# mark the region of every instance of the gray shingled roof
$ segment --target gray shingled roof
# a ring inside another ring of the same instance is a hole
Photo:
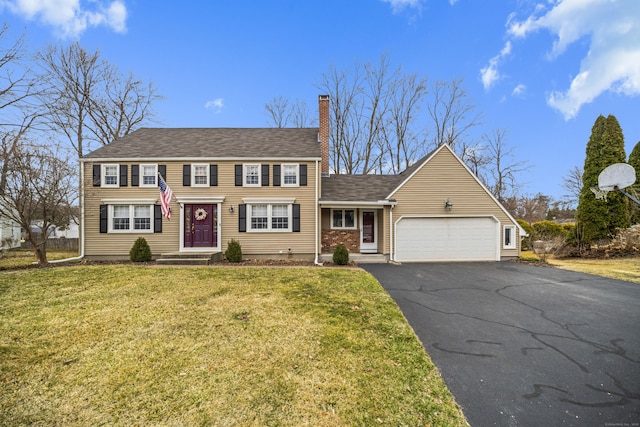
[[[321,201],[369,202],[376,202],[380,200],[384,200],[404,179],[405,175],[334,175],[322,178],[322,194]]]
[[[334,175],[322,178],[322,194],[321,201],[371,202],[376,202],[380,200],[385,200],[401,183],[418,169],[433,153],[433,151],[417,161],[399,174],[391,175],[377,175],[373,174],[365,175]]]
[[[211,158],[319,158],[321,154],[317,128],[141,128],[123,137],[84,156],[88,159],[99,159],[192,158],[196,157]]]

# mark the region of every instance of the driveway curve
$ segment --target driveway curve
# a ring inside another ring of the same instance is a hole
[[[552,268],[540,267],[510,262],[482,263],[366,264],[361,266],[376,277],[399,306],[419,337],[472,426],[640,426],[640,285]]]

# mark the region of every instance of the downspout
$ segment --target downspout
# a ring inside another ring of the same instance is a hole
[[[319,186],[319,177],[320,173],[319,168],[319,162],[320,161],[316,160],[316,171],[315,194],[315,232],[314,230],[315,238],[315,248],[314,250],[315,254],[314,265],[324,265],[319,262],[318,237],[319,231],[318,222],[318,218],[319,202],[318,198],[319,194],[318,190]]]
[[[394,205],[391,205],[390,210],[390,257],[390,261],[394,261],[394,254],[393,247],[394,249],[393,240],[393,211]]]
[[[65,259],[49,261],[50,265],[51,264],[66,262],[80,260],[85,257],[85,220],[84,197],[84,163],[80,159],[80,175],[81,187],[79,190],[80,212],[80,234],[81,238],[79,238],[80,250],[79,256]]]

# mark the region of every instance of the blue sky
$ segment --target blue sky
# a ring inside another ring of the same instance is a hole
[[[640,0],[350,0],[194,1],[184,2],[128,0],[0,0],[0,15],[14,37],[24,33],[29,49],[36,50],[50,43],[68,43],[78,40],[88,50],[98,49],[106,60],[146,81],[153,81],[164,98],[156,107],[160,127],[261,127],[269,125],[263,105],[277,96],[305,101],[315,113],[320,78],[332,66],[349,70],[355,63],[378,62],[382,54],[387,54],[393,66],[402,66],[404,73],[417,73],[431,80],[465,79],[463,85],[482,116],[483,124],[467,135],[469,140],[479,140],[480,135],[498,128],[507,130],[507,140],[518,160],[527,160],[532,168],[521,176],[523,194],[543,193],[559,199],[565,192],[561,181],[575,165],[582,167],[592,125],[599,114],[617,116],[625,136],[627,155],[640,139]],[[425,127],[430,125],[424,110]]]

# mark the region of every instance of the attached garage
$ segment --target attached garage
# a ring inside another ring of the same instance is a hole
[[[400,218],[396,225],[395,244],[396,251],[395,260],[401,262],[442,261],[495,261],[500,259],[499,250],[499,224],[495,217],[482,216],[484,217],[408,217]]]

